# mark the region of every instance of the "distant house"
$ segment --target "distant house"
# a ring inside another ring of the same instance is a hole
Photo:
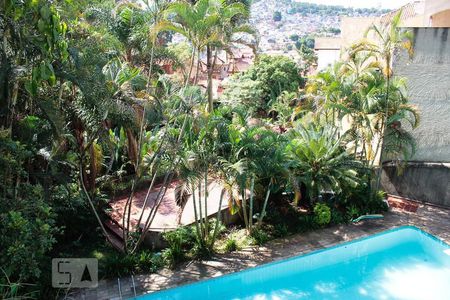
[[[327,37],[317,37],[315,41],[314,49],[316,52],[318,60],[317,61],[317,70],[322,70],[331,65],[335,63],[340,58],[341,46],[341,38]]]
[[[230,52],[220,51],[217,55],[212,75],[213,97],[216,98],[220,97],[224,90],[224,86],[223,81],[233,74],[246,71],[253,63],[255,56],[254,51],[249,47],[244,46],[232,48]],[[207,88],[207,67],[205,54],[203,55],[200,60],[199,78],[198,85],[205,89]],[[196,74],[195,70],[192,74]]]

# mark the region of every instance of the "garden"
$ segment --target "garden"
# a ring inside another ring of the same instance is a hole
[[[412,36],[398,28],[399,14],[385,27],[372,27],[369,34],[377,35],[377,44],[364,40],[348,49],[342,61],[315,75],[305,75],[314,62],[309,52],[300,62],[281,56],[271,56],[257,53],[258,35],[249,23],[249,3],[245,1],[199,0],[194,3],[183,1],[145,1],[141,3],[109,1],[25,1],[7,0],[1,2],[0,23],[0,87],[0,298],[27,297],[48,299],[58,293],[51,286],[51,257],[94,257],[99,259],[100,278],[114,278],[131,274],[152,273],[163,267],[176,268],[182,261],[202,259],[254,245],[262,245],[272,239],[338,224],[345,224],[362,215],[384,212],[387,208],[380,182],[380,162],[395,162],[400,173],[403,164],[414,152],[414,141],[409,132],[419,124],[418,110],[409,104],[405,80],[395,75],[392,69],[392,54],[399,48],[411,49]],[[194,223],[162,234],[167,247],[162,250],[149,248],[145,239],[168,188],[176,180],[180,215],[188,195],[193,198]],[[255,60],[247,71],[230,76],[222,96],[214,98],[212,80],[219,54],[242,44],[255,50]],[[118,195],[127,195],[121,222],[122,234],[119,247],[105,226],[111,210],[110,202]],[[209,185],[212,181],[221,185],[219,204],[227,203],[228,211],[237,221],[226,226],[219,211],[215,217],[208,215]],[[137,225],[130,219],[135,193],[158,189],[157,197],[146,214],[142,208]],[[208,85],[202,88],[198,83],[203,62]],[[171,43],[175,36],[183,36],[183,42]]]

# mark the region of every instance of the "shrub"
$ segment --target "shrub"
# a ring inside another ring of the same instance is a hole
[[[356,205],[352,204],[347,209],[347,216],[349,220],[355,219],[361,215],[361,213],[359,209]]]
[[[271,239],[270,238],[269,234],[263,229],[261,228],[255,228],[252,232],[251,236],[253,239],[254,244],[258,245],[262,245]]]
[[[120,253],[113,252],[106,255],[102,263],[102,267],[98,268],[103,271],[101,275],[108,277],[119,277],[134,273],[135,265],[136,267],[135,261],[135,257],[132,255],[127,255]]]
[[[344,214],[340,211],[336,209],[333,209],[331,212],[331,219],[330,223],[336,225],[346,223],[348,222],[348,219],[345,214]]]
[[[283,223],[278,223],[274,225],[274,235],[277,237],[283,237],[288,235],[289,233],[289,229],[287,225]]]
[[[228,252],[232,252],[238,250],[239,247],[238,246],[237,240],[232,236],[229,236],[226,241],[225,244],[225,251]]]
[[[162,254],[163,260],[167,263],[169,267],[173,267],[177,264],[185,259],[186,250],[192,248],[195,244],[196,239],[193,231],[191,227],[182,227],[176,230],[167,232],[163,234],[163,238],[168,244],[168,248],[163,250]]]
[[[43,275],[49,260],[48,255],[56,242],[55,236],[62,230],[56,224],[56,215],[46,200],[43,187],[39,184],[31,182],[28,171],[22,166],[26,163],[31,164],[31,153],[25,149],[25,146],[8,138],[0,137],[0,247],[1,251],[0,260],[0,286],[16,282],[18,287],[25,282],[34,283],[44,279]]]
[[[324,226],[330,223],[331,219],[331,211],[328,205],[327,205],[323,203],[318,203],[314,206],[314,210],[315,222],[320,226]]]
[[[117,277],[139,273],[153,273],[163,267],[164,263],[162,257],[159,253],[154,253],[148,250],[143,250],[133,254],[126,254],[114,252],[107,252],[95,255],[99,260],[101,274],[100,275],[107,278],[112,277]]]
[[[378,191],[373,193],[372,197],[369,197],[369,198],[366,203],[364,213],[367,214],[385,212],[388,210],[388,206],[384,200],[387,194],[383,191]]]
[[[315,220],[315,216],[314,215],[304,214],[305,215],[301,215],[298,220],[298,226],[297,231],[300,232],[305,232],[318,228],[318,224]]]
[[[147,272],[153,273],[155,272],[164,266],[164,262],[161,254],[152,252],[147,250],[145,250],[140,253],[136,254],[136,267],[137,271],[144,273],[149,273]]]

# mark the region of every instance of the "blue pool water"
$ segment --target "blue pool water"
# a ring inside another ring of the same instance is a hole
[[[450,300],[450,246],[415,227],[407,226],[391,230],[382,233],[327,249],[273,263],[212,279],[139,297],[140,300],[205,300],[209,299],[220,300],[273,300],[296,299],[365,299]]]

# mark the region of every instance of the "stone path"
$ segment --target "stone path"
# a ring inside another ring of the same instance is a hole
[[[378,220],[370,220],[355,224],[335,226],[303,234],[297,234],[285,238],[274,240],[261,247],[250,247],[240,251],[215,257],[208,261],[190,262],[180,266],[175,270],[164,269],[155,274],[134,276],[137,296],[147,293],[222,275],[227,273],[234,272],[258,265],[298,255],[376,233],[392,228],[405,225],[413,225],[440,238],[450,244],[450,210],[424,205],[420,205],[416,213],[411,213],[394,210],[385,214],[385,218]],[[100,282],[98,288],[88,290],[76,291],[69,299],[120,299],[117,280],[106,280]],[[126,278],[120,278],[123,299],[132,298],[134,294],[131,276]]]

